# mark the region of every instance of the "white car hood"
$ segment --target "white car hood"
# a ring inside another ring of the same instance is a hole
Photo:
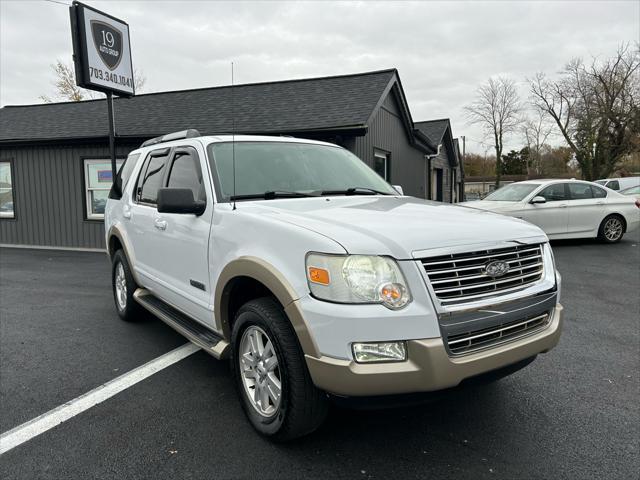
[[[345,197],[332,197],[272,200],[251,202],[238,202],[237,209],[249,214],[264,215],[311,230],[334,240],[343,246],[348,253],[355,254],[390,255],[397,259],[410,259],[419,251],[468,244],[496,244],[514,240],[546,241],[546,236],[538,227],[517,219],[453,205],[426,201],[411,197],[375,196],[349,196]]]

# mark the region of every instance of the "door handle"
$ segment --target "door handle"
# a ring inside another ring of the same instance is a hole
[[[127,219],[130,219],[132,215],[131,212],[131,210],[129,206],[124,206],[123,209],[123,217]]]
[[[606,203],[603,201],[600,201],[596,202],[596,205],[603,205]]]
[[[157,219],[156,219],[154,223],[155,227],[156,228],[160,230],[165,230],[167,227],[167,223],[165,220]]]
[[[558,206],[561,208],[567,208],[568,205],[566,204],[562,204]]]

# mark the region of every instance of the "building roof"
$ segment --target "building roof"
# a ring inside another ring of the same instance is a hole
[[[132,98],[115,98],[114,103],[117,136],[137,138],[151,137],[189,128],[196,128],[203,134],[229,133],[233,130],[237,133],[293,133],[297,132],[355,130],[364,128],[392,83],[399,82],[396,69],[339,76],[238,85],[137,95]],[[101,100],[17,106],[6,106],[0,109],[0,143],[99,138],[108,136],[106,100]]]
[[[449,119],[439,119],[426,121],[416,122],[415,127],[429,138],[433,145],[437,145],[441,143],[444,135],[447,129],[450,125]]]

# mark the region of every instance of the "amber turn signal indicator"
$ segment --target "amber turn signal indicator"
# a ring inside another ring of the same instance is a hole
[[[312,282],[324,285],[329,285],[330,281],[329,277],[329,273],[327,270],[315,267],[308,267],[309,280]]]

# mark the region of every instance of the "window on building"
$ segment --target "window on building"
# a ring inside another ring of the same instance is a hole
[[[182,188],[191,189],[195,200],[204,200],[206,199],[203,181],[198,157],[195,151],[190,149],[183,151],[178,151],[175,155],[169,175],[167,186],[170,188]]]
[[[389,182],[388,159],[388,155],[380,152],[375,152],[374,157],[374,161],[373,166],[376,173]]]
[[[112,183],[112,178],[111,161],[108,159],[86,159],[84,162],[86,203],[87,219],[103,219],[107,200]],[[119,158],[116,162],[117,171],[119,170],[124,161]]]
[[[14,218],[15,214],[14,209],[14,201],[12,177],[11,163],[5,161],[0,163],[0,218]]]

